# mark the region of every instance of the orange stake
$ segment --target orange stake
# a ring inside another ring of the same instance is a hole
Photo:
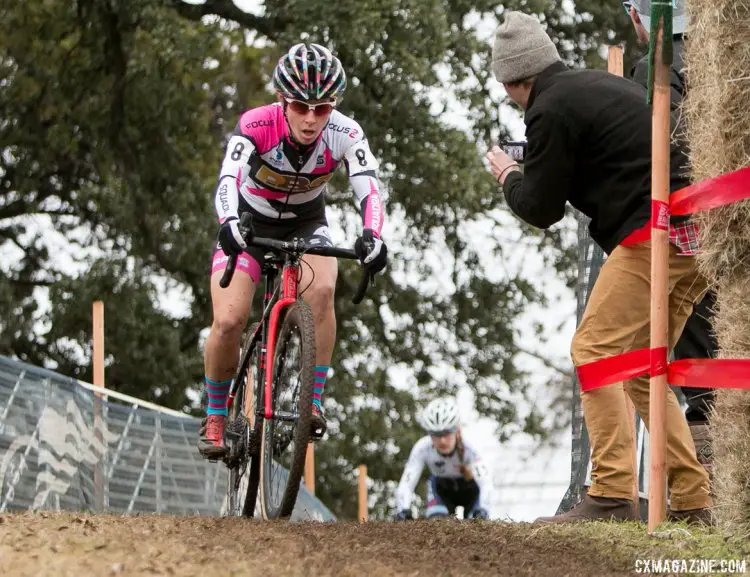
[[[367,475],[367,466],[362,463],[359,467],[358,492],[358,518],[360,522],[365,522],[368,520]]]
[[[93,384],[100,387],[105,387],[104,370],[104,306],[103,301],[95,301],[92,308],[93,316],[93,349],[92,353],[93,359]]]
[[[658,210],[658,203],[669,203],[670,163],[670,100],[669,67],[663,61],[663,20],[660,20],[655,46],[654,67],[654,84],[652,122],[652,211]],[[665,369],[664,374],[650,376],[649,497],[648,530],[651,534],[666,517],[666,409],[667,377]],[[650,346],[652,350],[657,349],[666,351],[668,344],[668,272],[669,244],[668,221],[656,229],[652,214],[651,266]]]
[[[104,303],[100,301],[94,301],[92,309],[92,330],[93,334],[92,359],[93,384],[99,387],[105,388],[104,353]],[[104,482],[101,462],[96,462],[94,469],[94,498],[96,510],[104,510]],[[95,395],[93,406],[94,414],[94,434],[100,442],[103,438],[102,406],[101,402],[102,396],[98,391]]]
[[[306,487],[311,494],[315,495],[315,476],[314,453],[314,446],[312,442],[308,443],[305,465],[304,478]]]

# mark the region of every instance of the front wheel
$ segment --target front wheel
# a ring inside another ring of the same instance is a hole
[[[260,492],[261,514],[264,519],[286,518],[291,515],[296,501],[303,472],[310,432],[315,361],[316,357],[313,316],[310,307],[301,300],[287,308],[277,339],[272,368],[273,382],[271,402],[274,415],[273,419],[264,419],[261,449],[261,475]]]

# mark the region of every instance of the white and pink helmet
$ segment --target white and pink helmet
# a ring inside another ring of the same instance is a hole
[[[313,43],[309,44],[299,43],[290,48],[288,52],[280,58],[273,72],[273,84],[276,91],[286,98],[306,101],[332,99],[340,97],[347,85],[346,75],[339,59],[327,48],[321,45]]]

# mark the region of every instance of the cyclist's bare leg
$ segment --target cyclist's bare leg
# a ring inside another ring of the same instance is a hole
[[[310,287],[306,289],[302,296],[312,309],[315,326],[315,338],[316,356],[315,379],[313,391],[313,412],[312,433],[314,438],[322,438],[326,428],[325,420],[322,415],[322,397],[335,343],[336,331],[336,321],[334,307],[334,293],[338,270],[337,259],[312,255],[308,255],[303,258],[314,271],[314,279]],[[301,290],[308,286],[304,274],[301,283]]]
[[[236,270],[229,286],[221,289],[219,283],[224,271],[220,270],[211,275],[211,289],[213,320],[209,335],[205,344],[204,359],[205,374],[210,379],[220,381],[233,378],[238,363],[242,332],[247,324],[251,304],[255,291],[255,284],[250,276],[244,271]]]
[[[315,277],[312,283],[305,291],[302,296],[312,309],[315,325],[316,365],[330,365],[335,344],[336,328],[336,320],[334,308],[334,294],[338,271],[338,264],[336,258],[308,255],[302,259],[314,270],[314,275],[303,264],[303,275],[300,284],[300,290],[305,289],[311,276]]]
[[[255,289],[255,284],[247,271],[236,269],[231,284],[226,288],[221,288],[219,283],[224,271],[222,267],[211,275],[211,289],[213,316],[213,322],[205,345],[204,354],[205,387],[207,395],[207,416],[199,444],[199,450],[205,458],[221,458],[226,452],[223,437],[226,412],[226,400],[231,380],[237,367],[242,333],[247,323],[251,304]]]

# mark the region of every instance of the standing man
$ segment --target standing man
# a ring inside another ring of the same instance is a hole
[[[536,227],[547,228],[561,220],[568,202],[591,219],[590,234],[608,255],[592,291],[572,343],[571,354],[576,367],[649,346],[650,318],[651,108],[647,105],[645,90],[638,84],[603,71],[568,69],[536,17],[510,11],[495,32],[492,67],[495,79],[503,84],[510,98],[525,110],[527,150],[523,175],[515,162],[496,145],[487,155],[492,172],[502,187],[508,205],[519,218]],[[623,388],[647,424],[649,417],[649,377],[641,377],[582,392],[583,411],[592,446],[592,485],[582,501],[566,514],[538,519],[545,522],[570,522],[602,519],[635,520],[632,498],[632,443]],[[668,484],[671,494],[670,519],[710,522],[709,476],[698,461],[686,421],[673,391],[668,390],[666,407]],[[693,226],[684,217],[670,222],[669,283],[669,343],[674,346],[694,305],[706,292],[706,281],[698,272],[695,254],[698,240]],[[678,142],[671,145],[671,192],[690,184],[683,169],[685,151]]]
[[[674,349],[675,359],[698,358],[717,358],[718,345],[711,326],[716,295],[710,289],[702,300],[696,304]],[[714,402],[715,390],[689,387],[682,387],[687,403],[686,417],[696,449],[698,459],[710,474],[712,467],[712,455],[710,431],[708,425],[708,418]],[[680,108],[685,92],[684,63],[683,58],[684,36],[688,23],[688,18],[684,5],[684,0],[677,0],[673,13],[673,63],[670,71],[671,101],[672,110],[681,116]],[[639,41],[644,44],[649,43],[650,15],[651,5],[650,0],[623,0],[623,4],[632,22]],[[632,79],[647,88],[648,72],[648,54],[638,61],[631,71]],[[684,128],[678,122],[678,137]]]

